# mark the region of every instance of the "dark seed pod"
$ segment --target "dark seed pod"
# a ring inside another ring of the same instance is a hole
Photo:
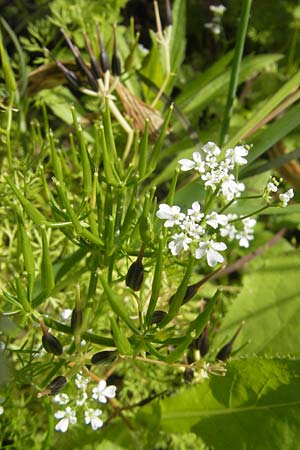
[[[55,59],[56,64],[60,69],[63,73],[68,83],[69,87],[71,91],[76,92],[80,90],[81,84],[76,74],[72,71],[66,68],[60,61],[56,60]]]
[[[187,383],[191,383],[194,377],[194,370],[190,367],[186,367],[186,368],[183,375],[184,377],[185,382]]]
[[[47,387],[46,389],[42,391],[37,394],[37,397],[40,398],[47,395],[56,395],[63,387],[66,383],[67,381],[66,377],[62,376],[58,376],[53,380],[51,382]]]
[[[121,61],[119,55],[118,56],[117,46],[116,27],[114,27],[114,49],[112,59],[112,65],[111,63],[112,70],[112,74],[115,76],[120,76],[121,74]]]
[[[97,353],[96,353],[92,356],[91,361],[92,364],[99,365],[107,365],[112,363],[117,357],[117,352],[115,351],[102,351]]]
[[[65,385],[67,381],[66,377],[62,376],[57,376],[47,387],[47,389],[50,391],[48,395],[56,395],[63,387]]]
[[[173,24],[172,12],[170,4],[170,1],[168,0],[166,0],[165,4],[166,6],[166,26],[169,26]]]
[[[63,352],[63,348],[61,344],[57,338],[48,332],[46,334],[45,331],[42,337],[42,342],[43,346],[46,351],[47,352],[53,354],[57,356],[61,355]]]
[[[157,324],[163,320],[167,315],[168,314],[164,311],[160,310],[155,310],[157,311],[154,311],[152,316],[150,324]]]
[[[89,55],[92,72],[95,78],[97,79],[101,78],[101,75],[99,67],[94,54],[92,50],[90,42],[88,37],[86,33],[84,31],[84,35],[85,45]]]
[[[193,298],[200,288],[202,286],[216,275],[222,268],[218,268],[216,271],[212,272],[201,279],[201,280],[194,284],[187,287],[182,303],[182,305],[183,305],[188,302],[191,298]],[[175,296],[175,293],[169,300],[169,304],[171,304]]]
[[[119,56],[117,55],[119,54],[113,54],[112,59],[111,68],[112,66],[112,74],[115,76],[120,76],[121,74],[121,61]]]
[[[106,73],[110,68],[110,64],[109,59],[104,47],[100,31],[98,25],[97,26],[97,33],[100,51],[100,66],[103,73]]]
[[[225,361],[227,360],[231,353],[233,345],[244,324],[244,322],[242,322],[239,327],[238,329],[230,341],[225,345],[221,349],[218,353],[216,357],[216,360]]]
[[[209,325],[207,325],[202,333],[199,337],[195,342],[195,346],[200,352],[201,357],[205,356],[208,353],[209,349],[209,340],[208,335]]]
[[[74,57],[77,65],[82,74],[86,76],[88,81],[90,85],[93,90],[98,91],[98,83],[89,69],[82,58],[79,50],[72,42],[66,33],[63,29],[61,29],[61,33],[62,33]]]
[[[71,319],[71,328],[74,334],[77,331],[79,331],[81,327],[83,319],[83,314],[81,309],[78,309],[75,307],[72,312]]]
[[[125,282],[126,280],[126,285],[135,291],[139,291],[141,288],[143,282],[144,276],[144,267],[142,263],[139,258],[129,267],[126,277]]]

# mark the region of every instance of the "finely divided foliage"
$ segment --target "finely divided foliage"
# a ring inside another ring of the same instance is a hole
[[[21,450],[62,448],[66,450],[93,448],[147,449],[290,450],[297,448],[300,422],[299,374],[299,303],[297,247],[299,243],[299,194],[290,186],[299,187],[299,151],[288,152],[283,138],[300,124],[299,105],[289,107],[299,99],[300,74],[297,70],[295,52],[299,32],[296,25],[283,75],[279,66],[261,73],[269,63],[276,65],[282,55],[249,56],[242,61],[252,0],[243,0],[236,14],[234,5],[208,5],[182,0],[165,0],[165,18],[160,17],[161,2],[153,1],[156,32],[150,30],[151,49],[141,48],[133,20],[130,27],[114,25],[126,0],[90,1],[51,0],[38,11],[26,29],[33,8],[23,5],[27,20],[14,17],[15,26],[0,17],[0,114],[4,121],[0,128],[0,219],[1,308],[0,323],[0,447]],[[202,21],[202,31],[191,24],[191,36],[207,39],[209,51],[216,49],[220,54],[235,41],[235,48],[207,69],[213,55],[201,54],[201,75],[195,77],[192,65],[184,61],[186,36],[185,19],[191,8]],[[275,92],[265,103],[267,78],[269,71],[276,79]],[[279,158],[257,160],[278,142]],[[235,40],[227,41],[230,19],[239,28]],[[251,110],[251,118],[245,125],[239,127]],[[272,176],[276,168],[283,178]],[[255,30],[251,29],[251,39],[255,42]],[[297,132],[289,142],[297,142]],[[203,136],[212,140],[202,144]],[[203,8],[203,18],[196,8]]]

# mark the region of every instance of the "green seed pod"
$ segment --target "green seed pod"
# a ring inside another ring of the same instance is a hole
[[[107,365],[112,363],[117,357],[117,352],[115,351],[101,351],[94,354],[91,359],[91,363],[97,365]]]
[[[138,258],[129,268],[126,277],[126,285],[135,291],[139,291],[141,288],[143,282],[144,276],[144,267],[142,263]]]
[[[57,376],[47,387],[47,389],[50,391],[48,395],[56,395],[63,387],[66,383],[67,381],[66,377],[62,376]]]
[[[57,356],[60,356],[63,352],[63,348],[61,344],[57,338],[48,332],[43,334],[42,338],[42,342],[43,346],[46,351],[46,352],[51,353]]]
[[[160,310],[155,310],[157,311],[154,311],[152,316],[150,324],[153,325],[153,324],[157,324],[163,320],[167,315],[168,314],[164,311]]]

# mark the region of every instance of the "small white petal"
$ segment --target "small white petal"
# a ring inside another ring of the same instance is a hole
[[[57,431],[66,432],[68,428],[69,422],[70,421],[66,418],[64,418],[58,422],[55,427],[56,432]]]
[[[188,171],[194,169],[195,165],[195,162],[191,160],[187,159],[182,159],[178,161],[181,166],[181,171]]]
[[[108,386],[104,389],[103,394],[105,397],[110,398],[114,398],[116,395],[116,386],[112,385]]]
[[[224,261],[224,257],[219,253],[213,249],[212,248],[207,251],[207,262],[210,267],[214,267],[217,263],[221,263]]]
[[[58,419],[64,418],[66,414],[65,411],[64,411],[58,410],[60,411],[55,412],[54,417]]]

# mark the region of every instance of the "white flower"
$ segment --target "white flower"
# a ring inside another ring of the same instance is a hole
[[[193,218],[195,222],[199,222],[204,216],[204,214],[200,212],[201,208],[201,207],[198,201],[196,201],[192,203],[192,209],[188,209],[188,216],[192,217]]]
[[[80,373],[79,372],[76,376],[75,383],[77,388],[82,390],[85,391],[88,383],[89,383],[89,379],[85,377]]]
[[[218,252],[220,251],[224,251],[227,247],[225,243],[221,242],[215,242],[214,240],[210,240],[205,242],[200,242],[198,247],[195,252],[195,257],[196,259],[200,259],[204,256],[206,255],[208,265],[213,268],[217,263],[221,263],[224,261],[224,257]]]
[[[221,25],[218,23],[214,22],[204,23],[205,28],[210,29],[214,35],[220,35],[221,33]]]
[[[221,153],[221,149],[214,143],[210,141],[211,142],[207,142],[202,148],[205,153],[210,156],[217,156]]]
[[[93,388],[93,393],[92,398],[101,402],[101,403],[105,403],[107,402],[107,398],[114,398],[116,394],[116,386],[112,385],[110,386],[106,386],[106,381],[104,380],[100,380],[97,387]]]
[[[218,4],[220,5],[210,5],[209,8],[212,13],[216,15],[222,16],[226,10],[226,7],[222,4]]]
[[[187,159],[182,159],[178,161],[181,166],[181,171],[188,171],[193,169],[201,173],[205,172],[205,163],[202,159],[201,154],[198,152],[194,152],[193,155],[193,160]]]
[[[102,411],[98,409],[96,409],[88,408],[85,412],[85,423],[87,424],[91,424],[92,429],[95,430],[102,427],[103,425],[103,421],[98,418],[102,413]]]
[[[278,188],[273,182],[269,182],[267,185],[267,189],[269,193],[271,192],[275,192],[273,193],[277,192]]]
[[[82,406],[86,401],[88,397],[87,393],[85,392],[84,391],[81,398],[79,397],[77,398],[76,403],[77,406]]]
[[[3,406],[0,406],[0,414],[1,416],[4,412],[4,410]]]
[[[226,152],[226,159],[230,162],[228,163],[236,164],[240,165],[247,164],[247,160],[243,157],[248,155],[248,151],[245,147],[241,146],[237,146],[232,149],[228,149]]]
[[[71,317],[72,313],[72,309],[64,309],[61,313],[61,317],[65,320],[66,320]]]
[[[77,421],[76,414],[76,412],[69,407],[67,407],[65,411],[58,411],[54,414],[55,418],[60,419],[62,419],[56,424],[55,429],[57,431],[66,432],[70,424],[74,425]]]
[[[294,192],[292,188],[286,192],[279,195],[280,202],[280,206],[282,207],[286,207],[291,199],[292,198],[294,197]]]
[[[221,185],[221,191],[228,201],[230,201],[236,197],[240,196],[240,193],[245,190],[245,185],[242,183],[237,183],[235,180],[234,176],[232,174],[225,177],[224,178]]]
[[[192,239],[187,236],[183,233],[179,233],[172,236],[173,240],[168,244],[169,249],[170,249],[173,256],[179,255],[182,250],[188,251],[187,250],[189,249],[189,245],[192,241]]]
[[[186,216],[186,220],[185,218],[180,226],[180,227],[183,232],[190,237],[198,239],[201,236],[205,233],[205,229],[194,220],[193,217]]]
[[[217,213],[213,211],[213,212],[207,215],[206,218],[206,223],[215,229],[217,229],[219,225],[226,226],[228,222],[228,218],[226,215],[222,214],[217,214]]]
[[[220,235],[223,237],[228,237],[230,241],[231,240],[235,239],[237,232],[237,231],[236,227],[232,224],[228,223],[228,224],[220,229]]]
[[[54,402],[61,404],[59,405],[64,405],[68,403],[69,401],[69,397],[68,395],[64,393],[59,393],[61,394],[58,394],[53,398]]]
[[[158,218],[166,220],[165,224],[164,222],[164,227],[173,227],[174,225],[178,225],[184,218],[185,216],[186,215],[180,212],[180,207],[175,205],[176,206],[170,206],[166,204],[162,204],[160,205],[159,206],[159,210],[155,213]]]

